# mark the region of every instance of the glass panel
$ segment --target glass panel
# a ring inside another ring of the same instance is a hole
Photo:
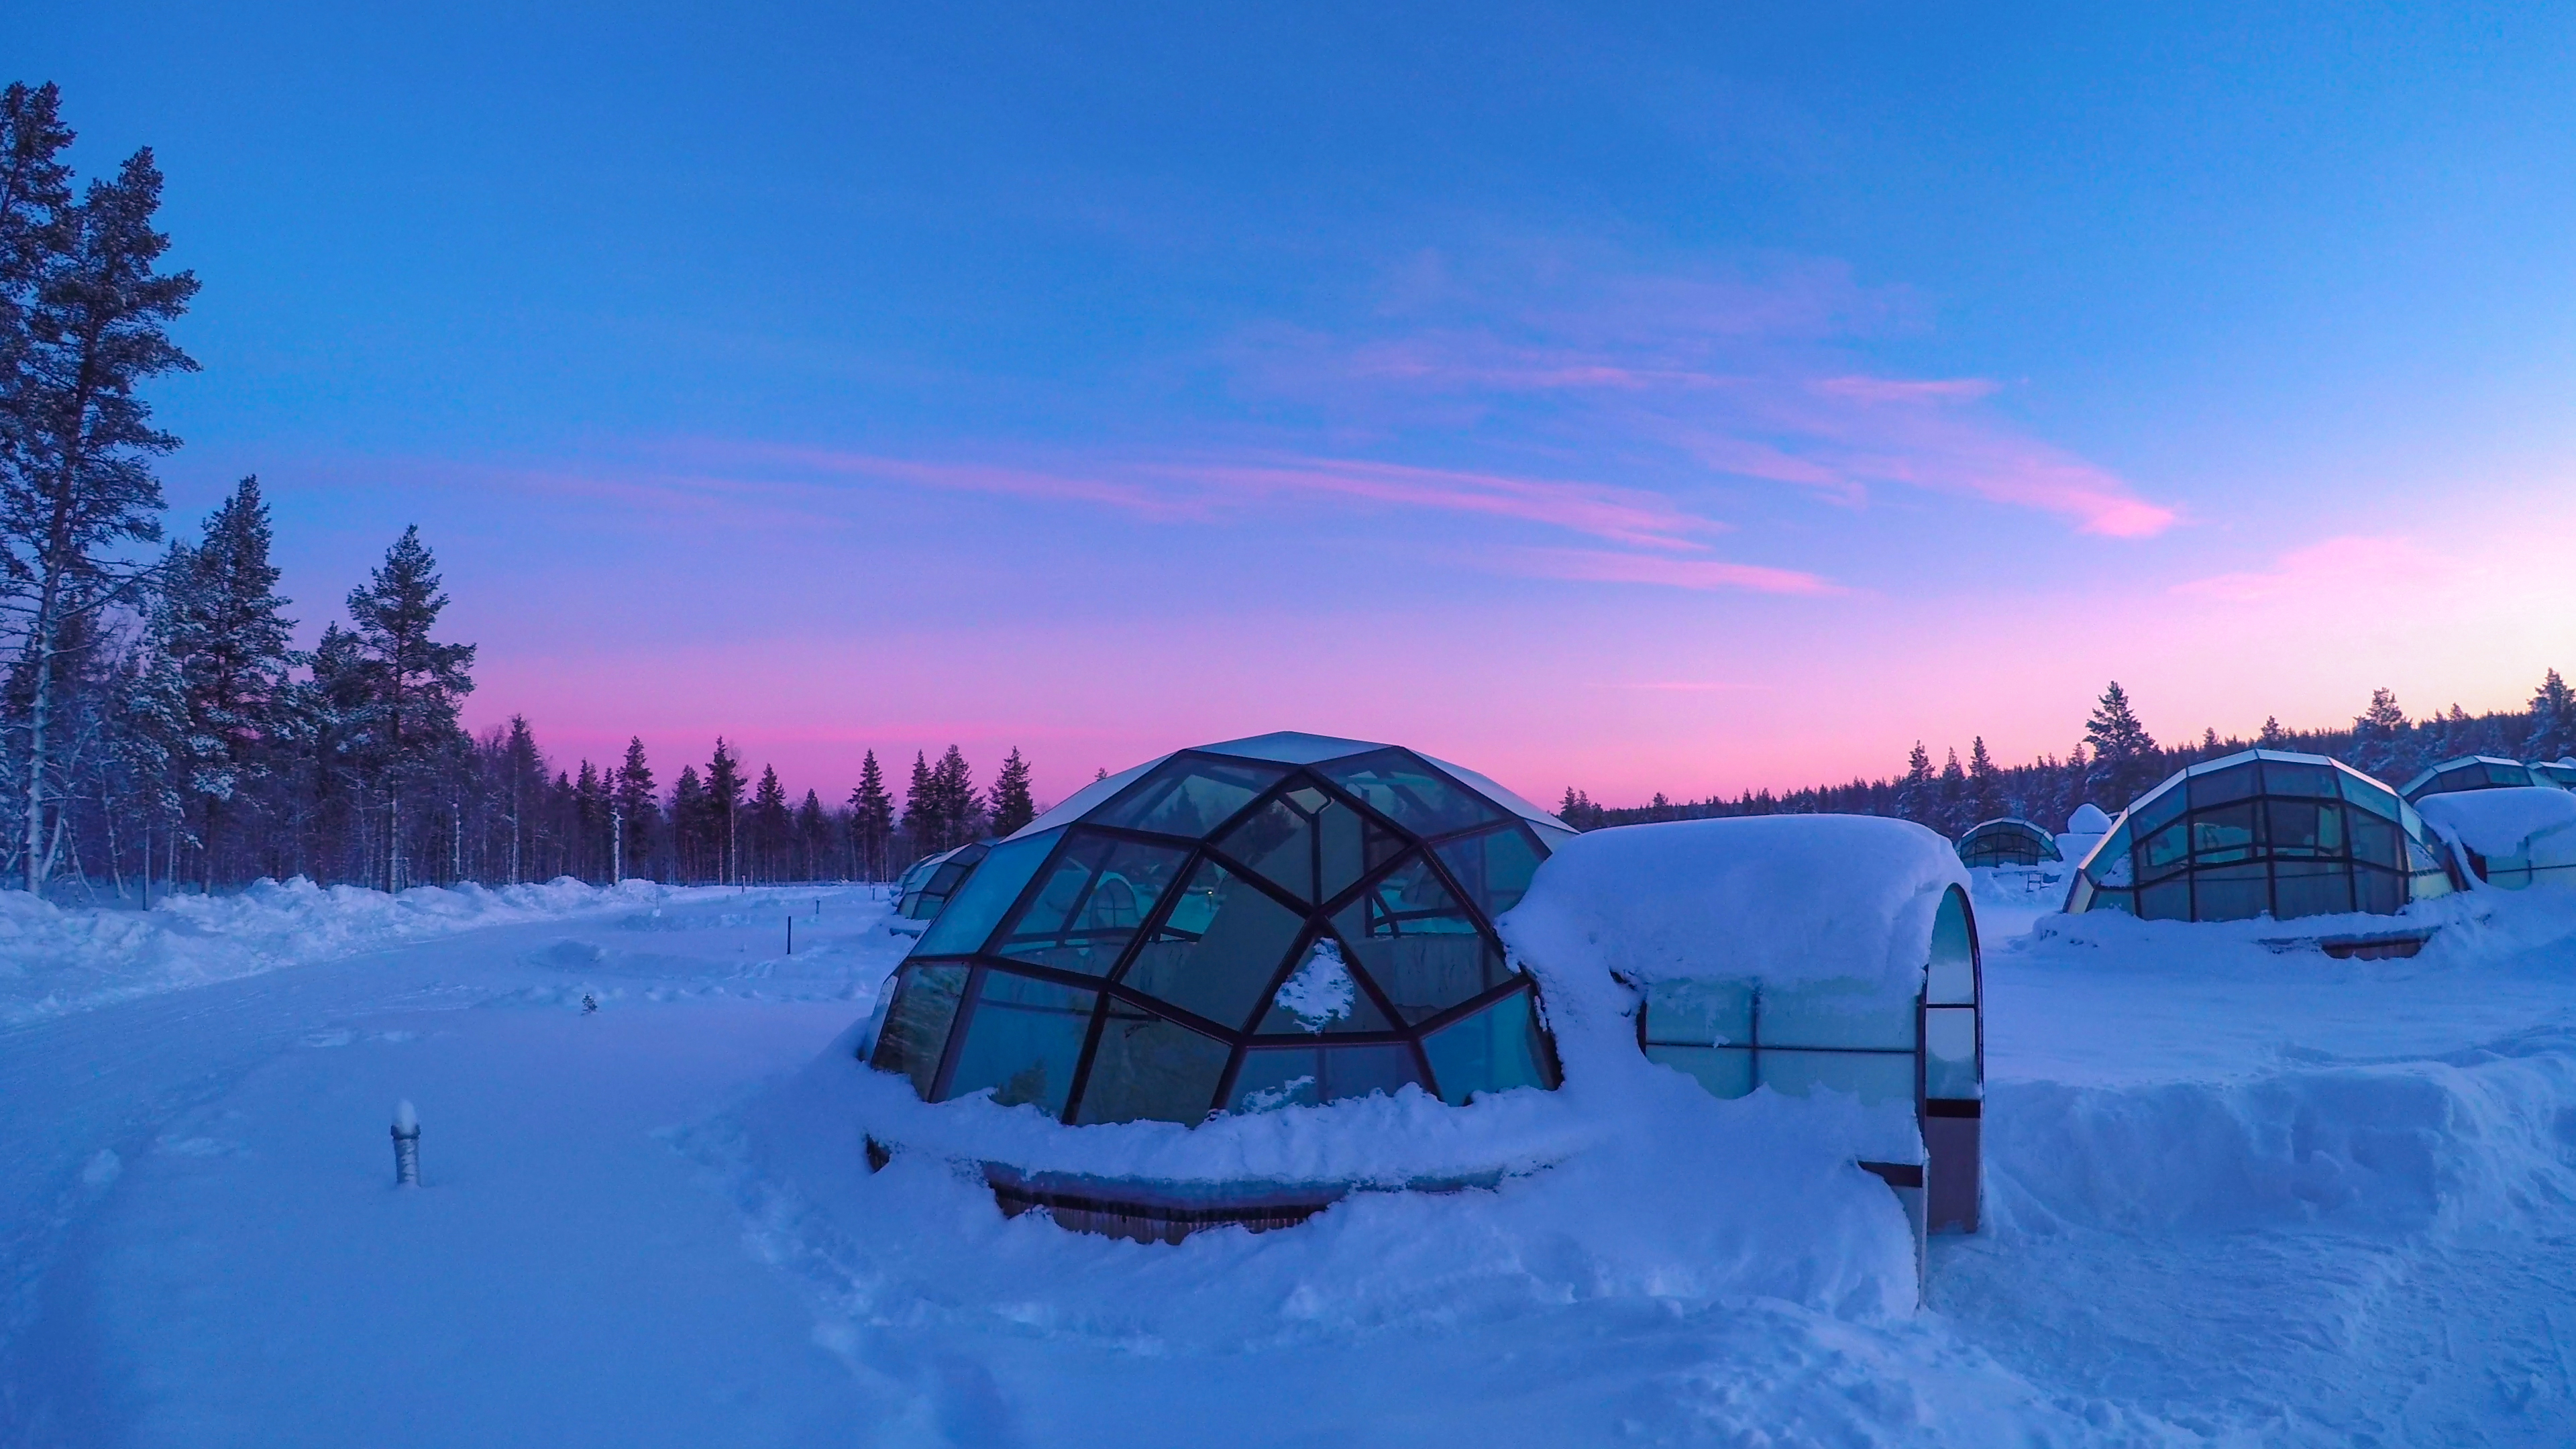
[[[1348,970],[1346,949],[1331,936],[1315,939],[1304,962],[1281,984],[1257,1029],[1261,1035],[1284,1035],[1391,1031],[1395,1028]]]
[[[2194,873],[2194,919],[2207,922],[2251,919],[2271,909],[2266,866],[2258,863],[2201,868]]]
[[[1975,1004],[1974,944],[1969,927],[1969,915],[1963,895],[1954,887],[1945,893],[1934,927],[1926,989],[1927,999],[1936,1004]]]
[[[2446,872],[2434,871],[2411,876],[2409,887],[2411,898],[2417,900],[2433,899],[2450,894],[2455,889]]]
[[[1422,837],[1441,835],[1502,818],[1501,812],[1482,797],[1452,784],[1408,751],[1390,750],[1351,760],[1317,766],[1319,772],[1398,825]]]
[[[1692,1077],[1713,1095],[1723,1099],[1733,1099],[1749,1094],[1754,1086],[1754,1053],[1746,1047],[1702,1047],[1650,1044],[1644,1050],[1648,1059],[1677,1069]]]
[[[1755,1039],[1767,1054],[1774,1043],[1787,1047],[1871,1048],[1912,1052],[1917,1044],[1915,1001],[1857,981],[1837,980],[1766,988],[1759,996]]]
[[[1232,1029],[1246,1026],[1261,1006],[1304,928],[1304,919],[1250,882],[1212,861],[1202,861],[1154,938],[1143,945],[1121,979],[1126,985]]]
[[[2260,783],[2255,763],[2248,763],[2190,777],[2186,783],[2191,808],[2196,812],[2204,807],[2245,800],[2258,794]]]
[[[905,967],[870,1062],[874,1068],[907,1074],[919,1095],[928,1100],[970,967],[959,965]]]
[[[2090,873],[2099,886],[2126,887],[2135,880],[2131,846],[2132,835],[2125,826],[2110,834],[2090,857]]]
[[[1552,1088],[1530,991],[1522,990],[1426,1037],[1423,1042],[1442,1099],[1453,1105],[1465,1105],[1473,1094],[1527,1087]]]
[[[1513,827],[1437,846],[1439,857],[1470,900],[1481,907],[1489,921],[1513,908],[1525,893],[1542,857],[1535,843],[1523,827]]]
[[[2098,893],[2089,878],[2078,873],[2070,883],[2064,909],[2069,914],[2080,913],[2091,908]]]
[[[2186,822],[2177,821],[2147,838],[2138,853],[2139,860],[2138,873],[2141,879],[2158,879],[2170,874],[2188,864],[2190,827]]]
[[[1061,1117],[1093,1011],[1095,994],[987,969],[983,974],[947,1091],[947,1099],[961,1098],[989,1088],[1000,1105],[1035,1104],[1050,1115]]]
[[[2167,882],[2144,888],[2137,892],[2136,914],[2145,919],[2192,920],[2188,875]]]
[[[2275,863],[2275,919],[2286,920],[2315,915],[2345,913],[2354,909],[2350,866],[2344,862],[2283,860]]]
[[[1753,1040],[1753,983],[1741,980],[1680,980],[1649,982],[1646,995],[1646,1040],[1651,1044],[1713,1045],[1726,1043],[1745,1044]]]
[[[1766,1046],[1754,1055],[1760,1083],[1792,1096],[1804,1096],[1819,1088],[1857,1096],[1863,1103],[1912,1102],[1916,1097],[1916,1059],[1913,1052],[1838,1052],[1774,1050]]]
[[[2263,766],[2266,792],[2273,795],[2332,800],[2338,796],[2337,772],[2329,765],[2274,761],[2266,761]]]
[[[1178,873],[1189,853],[1182,848],[1103,837],[1076,828],[1045,872],[1042,884],[1008,928],[993,942],[992,951],[1008,958],[1094,976],[1107,974]]]
[[[1977,1069],[1977,1020],[1975,1008],[1963,1007],[1927,1008],[1924,1020],[1925,1098],[1970,1099],[1981,1095]]]
[[[2407,902],[2409,891],[2408,878],[2395,872],[2357,866],[2354,872],[2355,910],[2375,914],[2394,914]]]
[[[1206,836],[1288,773],[1277,766],[1185,755],[1177,756],[1088,818],[1093,823],[1199,839]]]
[[[2240,862],[2253,856],[2256,842],[2256,804],[2245,802],[2194,814],[2191,821],[2191,833],[2196,863],[2206,865]]]
[[[1058,832],[1016,840],[992,849],[964,889],[924,934],[913,955],[971,954],[983,948],[990,934],[1059,841]]]
[[[2404,863],[2400,833],[2395,824],[2372,815],[2355,812],[2349,819],[2352,855],[2359,861],[2395,869]]]
[[[1498,949],[1461,915],[1411,914],[1399,919],[1389,913],[1379,891],[1371,891],[1335,915],[1334,923],[1345,944],[1347,961],[1376,984],[1406,1022],[1417,1022],[1502,984],[1509,974]],[[1421,905],[1420,897],[1407,894],[1405,906]]]
[[[1319,847],[1319,899],[1332,900],[1361,878],[1368,867],[1364,837],[1376,833],[1373,827],[1364,829],[1362,816],[1339,801],[1326,798],[1323,807],[1316,814],[1315,828]]]
[[[2087,908],[2113,910],[2133,915],[2140,914],[2135,892],[2123,890],[2104,890],[2094,893]],[[2184,898],[2184,908],[2187,909],[2187,894]],[[2174,889],[2181,889],[2178,882]]]
[[[2399,814],[2399,802],[2394,792],[2356,773],[2337,771],[2344,799],[2389,819],[2395,820]]]
[[[2338,804],[2301,800],[2277,799],[2266,802],[2269,850],[2277,857],[2339,857],[2345,853],[2342,826],[2342,809]]]
[[[1228,1045],[1114,1000],[1076,1112],[1077,1123],[1088,1124],[1149,1119],[1196,1124],[1210,1113],[1231,1050]]]
[[[1411,1048],[1400,1043],[1299,1049],[1271,1048],[1248,1050],[1236,1084],[1231,1109],[1255,1111],[1290,1105],[1312,1105],[1375,1093],[1391,1094],[1408,1084],[1421,1085],[1420,1069]]]
[[[2188,791],[2178,785],[2143,802],[2134,809],[2125,823],[2130,832],[2140,835],[2150,834],[2183,814],[2188,802]]]
[[[1317,870],[1315,831],[1308,817],[1283,800],[1274,800],[1241,822],[1216,843],[1218,848],[1249,869],[1303,900],[1314,901]]]

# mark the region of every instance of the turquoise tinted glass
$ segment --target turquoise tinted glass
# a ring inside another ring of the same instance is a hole
[[[1140,948],[1122,979],[1125,985],[1234,1031],[1247,1027],[1265,1004],[1304,928],[1303,916],[1213,861],[1203,861],[1175,900],[1162,928]]]
[[[1552,1085],[1529,991],[1523,989],[1423,1038],[1439,1095],[1453,1105],[1464,1105],[1473,1094]]]
[[[1392,750],[1320,766],[1318,770],[1395,824],[1420,836],[1437,836],[1503,818],[1501,811],[1482,797],[1452,784],[1408,751]]]
[[[1052,1117],[1062,1113],[1092,1014],[1095,994],[986,969],[978,986],[947,1092],[949,1098],[965,1097],[990,1088],[1000,1105],[1034,1104]]]
[[[1287,774],[1282,768],[1256,763],[1184,755],[1175,757],[1090,816],[1085,822],[1198,839],[1207,835]]]
[[[1123,1004],[1112,1004],[1075,1116],[1077,1123],[1086,1124],[1148,1119],[1197,1124],[1211,1109],[1231,1052],[1228,1045]]]
[[[913,955],[966,955],[979,950],[1060,839],[1060,831],[1046,834],[1022,838],[995,847],[924,934]]]
[[[970,968],[962,965],[907,966],[901,973],[871,1061],[874,1068],[906,1074],[921,1097],[929,1098]]]
[[[1074,828],[1020,914],[993,943],[992,951],[1012,959],[1090,975],[1103,975],[1111,969],[1172,884],[1189,855],[1181,848],[1093,834]]]
[[[1741,1047],[1708,1047],[1650,1044],[1644,1050],[1648,1059],[1684,1072],[1717,1097],[1730,1099],[1748,1095],[1755,1085],[1753,1050]]]
[[[1443,844],[1436,849],[1442,862],[1469,898],[1481,907],[1489,921],[1511,910],[1525,893],[1543,856],[1525,828],[1516,825]]]
[[[1317,846],[1314,824],[1307,814],[1282,797],[1245,818],[1215,843],[1217,848],[1253,872],[1305,902],[1316,900]]]

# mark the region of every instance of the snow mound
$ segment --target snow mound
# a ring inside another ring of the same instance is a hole
[[[1920,985],[1931,924],[1945,888],[1970,886],[1970,877],[1947,840],[1910,821],[1858,816],[1786,815],[1662,823],[1591,832],[1561,844],[1537,874],[1525,899],[1500,923],[1507,940],[1552,989],[1557,976],[1589,969],[1632,982],[1698,978],[1799,985],[1844,978],[1911,995]]]
[[[2525,857],[2535,854],[2534,846],[2545,850],[2554,861],[2576,862],[2576,794],[2553,787],[2505,787],[2493,789],[2450,792],[2426,797],[2416,806],[2426,821],[2483,856]]]
[[[22,892],[0,892],[0,1023],[17,1023],[112,1002],[484,927],[553,919],[611,907],[651,906],[670,895],[670,888],[638,881],[597,888],[565,877],[543,885],[420,887],[393,894],[344,884],[324,888],[298,876],[283,883],[265,879],[236,894],[167,897],[147,911],[61,907]]]

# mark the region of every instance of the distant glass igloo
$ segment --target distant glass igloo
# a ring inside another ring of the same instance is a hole
[[[2465,756],[2439,762],[2411,778],[2399,793],[2410,803],[2418,803],[2433,794],[2497,788],[2525,787],[2550,782],[2535,778],[2533,768],[2520,761],[2491,756]]]
[[[1558,1083],[1530,979],[1507,963],[1492,921],[1517,902],[1554,843],[1572,835],[1559,821],[1481,776],[1398,747],[1283,732],[1185,750],[1093,784],[993,848],[902,963],[871,1063],[907,1075],[922,1098],[935,1103],[990,1090],[1001,1105],[1031,1104],[1069,1124],[1201,1120],[1214,1113],[1333,1101],[1414,1084],[1456,1105],[1478,1092]]]
[[[2223,921],[2269,915],[2278,920],[2346,912],[2393,914],[2411,901],[2449,894],[2456,883],[2418,813],[2395,792],[2346,765],[2322,756],[2256,749],[2198,764],[2168,779],[2128,808],[2107,837],[2085,857],[2068,894],[2067,911],[2117,910],[2152,919]]]
[[[2033,866],[2062,859],[2055,837],[2033,822],[2017,817],[2003,817],[1979,823],[1964,833],[1955,844],[1962,863],[1972,868],[2006,866]]]

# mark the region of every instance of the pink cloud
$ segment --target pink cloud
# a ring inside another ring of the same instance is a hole
[[[2440,571],[2440,561],[2409,541],[2392,537],[2340,536],[2282,554],[2270,570],[2233,572],[2175,584],[2171,592],[2185,597],[2234,604],[2342,597],[2350,593],[2357,581],[2405,578],[2421,580]]]
[[[1699,591],[1745,591],[1771,594],[1816,597],[1842,594],[1848,591],[1819,575],[1800,571],[1706,559],[1567,548],[1523,548],[1500,551],[1495,560],[1513,572],[1539,577],[1575,581],[1647,584]]]

